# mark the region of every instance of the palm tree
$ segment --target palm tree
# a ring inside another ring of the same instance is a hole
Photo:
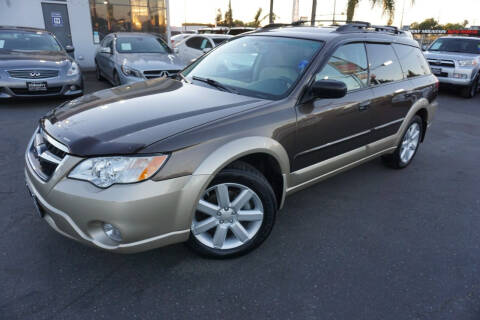
[[[380,4],[382,5],[383,13],[388,15],[388,25],[392,25],[395,11],[395,0],[370,0],[370,1],[373,7],[374,6]],[[347,9],[347,21],[352,21],[353,19],[355,10],[360,0],[348,0]],[[412,4],[413,5],[415,1],[416,0],[411,0]]]

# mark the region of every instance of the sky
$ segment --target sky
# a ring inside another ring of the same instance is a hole
[[[413,22],[420,22],[427,18],[439,19],[441,23],[454,22],[462,22],[466,19],[470,21],[470,25],[480,25],[480,0],[415,0],[415,4],[411,6],[411,0],[396,0],[397,2],[394,25],[400,26],[402,19],[402,7],[405,2],[403,18],[404,26]],[[225,12],[228,6],[228,0],[170,0],[170,16],[173,26],[180,26],[184,22],[214,23],[217,7]],[[233,14],[233,18],[245,21],[252,21],[257,9],[261,7],[264,15],[268,14],[270,0],[231,0]],[[366,21],[376,24],[386,24],[388,17],[382,15],[381,7],[372,8],[370,0],[360,0],[354,18],[356,20]],[[317,0],[317,19],[331,19],[335,1],[337,14],[336,19],[341,20],[346,17],[340,14],[346,12],[347,0]],[[293,0],[274,0],[274,13],[280,17],[276,22],[291,22]],[[299,0],[299,15],[310,17],[312,0]],[[264,22],[268,22],[268,17]]]

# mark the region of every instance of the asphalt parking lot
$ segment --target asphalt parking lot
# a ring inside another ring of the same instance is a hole
[[[37,217],[25,188],[23,174],[23,152],[39,117],[58,104],[58,100],[10,102],[0,101],[0,286],[0,319],[192,319],[217,318],[296,319],[480,319],[480,159],[480,96],[468,101],[451,92],[443,92],[439,99],[440,107],[436,118],[412,166],[398,172],[387,168],[378,159],[291,196],[278,216],[276,225],[269,239],[258,249],[246,256],[226,261],[208,260],[198,257],[181,244],[135,255],[117,255],[82,246],[57,234],[44,222]],[[89,73],[86,82],[88,92],[108,87],[107,83],[97,83]]]

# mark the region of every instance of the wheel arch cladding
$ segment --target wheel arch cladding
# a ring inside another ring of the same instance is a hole
[[[285,196],[286,187],[285,178],[289,171],[290,166],[288,154],[280,143],[270,138],[257,136],[259,137],[247,137],[231,141],[218,148],[205,159],[202,162],[193,174],[206,174],[211,175],[209,184],[218,172],[236,161],[243,161],[248,163],[254,167],[262,173],[270,183],[275,193],[280,208],[282,207]]]
[[[422,120],[422,133],[421,142],[423,142],[425,137],[426,132],[428,123],[427,121],[428,117],[428,112],[426,108],[422,108],[418,110],[415,115],[418,115]]]

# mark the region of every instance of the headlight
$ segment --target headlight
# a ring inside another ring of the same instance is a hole
[[[123,73],[127,76],[131,76],[139,78],[143,78],[143,76],[141,72],[125,65],[121,65],[123,66],[121,68]]]
[[[166,161],[168,157],[167,155],[162,155],[158,156],[149,156],[143,157],[139,156],[125,157],[103,157],[87,159],[78,164],[70,173],[67,177],[90,182],[101,188],[106,188],[114,184],[122,184],[138,182],[148,179],[158,171]]]
[[[71,76],[76,75],[79,73],[79,67],[77,63],[73,61],[71,64],[71,65],[68,71],[67,70],[67,75]]]
[[[479,63],[475,60],[458,60],[459,67],[460,66],[462,67],[467,66],[475,66]]]

